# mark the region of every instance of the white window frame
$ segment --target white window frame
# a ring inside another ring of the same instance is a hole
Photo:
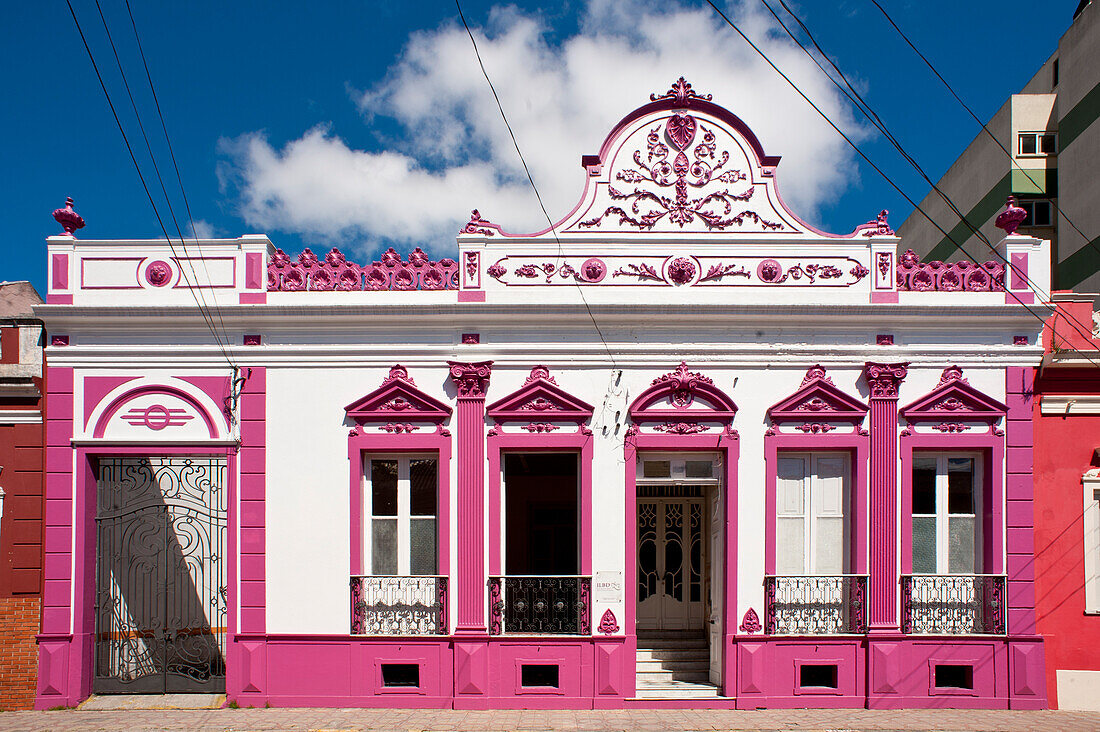
[[[701,453],[683,452],[644,452],[637,455],[635,485],[692,485],[715,486],[721,484],[723,463],[721,454],[705,452]],[[644,473],[644,464],[648,461],[668,461],[670,465],[670,475],[666,477],[657,476],[646,477]],[[711,477],[687,477],[686,472],[687,461],[712,462]]]
[[[439,453],[408,454],[363,453],[363,497],[362,504],[364,508],[361,530],[361,539],[364,575],[376,576],[373,570],[373,524],[376,517],[374,513],[371,461],[396,461],[398,465],[397,498],[397,516],[377,516],[383,520],[397,520],[397,570],[394,576],[439,576],[439,507],[440,503],[439,488]],[[432,516],[415,516],[416,520],[434,518],[436,536],[435,559],[436,571],[428,575],[414,575],[411,571],[411,522],[414,518],[411,513],[411,494],[410,461],[428,459],[436,462],[436,513]]]
[[[778,542],[780,519],[803,518],[803,575],[818,576],[816,542],[818,533],[817,524],[820,518],[843,518],[843,555],[840,574],[849,574],[851,569],[853,518],[851,514],[851,456],[849,452],[824,450],[818,451],[795,451],[781,450],[777,452],[775,509],[776,538]],[[821,511],[822,489],[815,489],[816,463],[820,458],[841,459],[845,462],[842,470],[843,486],[841,514],[825,514]],[[780,492],[780,480],[778,472],[778,461],[792,458],[802,458],[810,468],[804,473],[803,487],[802,514],[784,513]],[[782,574],[778,568],[780,548],[775,546],[777,574]]]
[[[1017,137],[1017,156],[1029,158],[1046,157],[1053,157],[1057,155],[1058,145],[1058,140],[1057,133],[1045,131],[1019,131]],[[1054,138],[1054,146],[1055,152],[1051,153],[1046,153],[1042,152],[1042,138],[1049,135]],[[1030,138],[1034,139],[1036,152],[1032,153],[1026,153],[1022,152],[1024,138]]]
[[[1083,537],[1085,596],[1085,613],[1090,614],[1100,614],[1100,469],[1091,469],[1082,476],[1083,490]]]
[[[973,487],[974,525],[974,575],[982,574],[984,561],[984,538],[983,523],[984,487],[983,483],[984,469],[983,457],[981,452],[922,450],[913,452],[913,464],[919,459],[935,458],[937,462],[935,498],[936,514],[917,514],[912,511],[912,499],[910,495],[909,518],[934,517],[936,521],[936,571],[930,574],[940,575],[959,574],[948,571],[950,546],[949,531],[949,516],[967,516],[972,514],[949,514],[948,509],[949,494],[948,485],[948,460],[955,458],[968,458],[974,461]],[[915,465],[910,465],[911,473]]]

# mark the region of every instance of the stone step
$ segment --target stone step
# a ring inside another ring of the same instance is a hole
[[[720,692],[717,686],[707,683],[673,682],[646,684],[639,682],[636,688],[636,699],[707,699],[720,698]]]
[[[709,651],[705,648],[694,649],[672,648],[674,649],[638,649],[636,657],[637,661],[664,661],[668,662],[683,661],[709,661]]]
[[[672,651],[681,650],[707,651],[708,645],[705,639],[691,640],[677,640],[673,639],[665,640],[645,640],[639,639],[637,646],[638,650],[668,650]]]
[[[683,660],[649,659],[639,659],[636,666],[638,674],[656,671],[681,671],[685,672],[698,671],[704,671],[709,669],[709,659],[705,658],[696,659]]]
[[[637,675],[637,683],[649,685],[664,682],[672,682],[676,681],[698,683],[706,683],[709,679],[709,670],[679,671],[681,670],[660,670],[656,671],[639,672]]]

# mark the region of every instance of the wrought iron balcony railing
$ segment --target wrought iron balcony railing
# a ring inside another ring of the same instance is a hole
[[[866,632],[866,597],[867,577],[863,575],[803,576],[765,576],[765,633],[779,635],[817,635],[858,634]]]
[[[490,635],[498,635],[503,633],[588,635],[591,631],[591,611],[590,606],[591,576],[498,576],[489,578]]]
[[[448,579],[443,576],[375,576],[352,576],[350,581],[351,595],[351,633],[358,635],[379,635],[396,636],[419,635],[446,635],[448,631],[447,598]]]
[[[1002,575],[907,575],[901,577],[902,599],[902,632],[913,634],[948,634],[957,635],[980,634],[1002,634],[1006,632],[1005,612],[1006,608],[1006,578]]]

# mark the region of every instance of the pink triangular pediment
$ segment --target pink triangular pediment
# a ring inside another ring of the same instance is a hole
[[[794,394],[774,405],[767,412],[773,423],[796,421],[804,422],[811,417],[819,419],[856,422],[862,421],[868,410],[867,405],[839,389],[825,373],[824,367],[814,366],[809,369],[800,387]]]
[[[428,422],[439,424],[449,417],[452,410],[448,405],[418,389],[404,367],[394,366],[380,387],[345,407],[346,415],[359,424],[374,422],[391,422],[398,418],[404,422]]]
[[[592,406],[578,399],[559,387],[544,366],[536,366],[520,389],[490,405],[487,409],[487,414],[499,423],[514,421],[530,421],[536,419],[543,421],[567,421],[579,424],[589,419],[594,411]]]
[[[729,424],[736,414],[737,406],[728,395],[715,385],[712,379],[699,373],[690,371],[684,361],[676,369],[654,380],[649,388],[642,392],[630,406],[630,417],[635,422],[657,421],[698,422],[716,421]]]
[[[1001,418],[1007,413],[1008,407],[1004,404],[978,390],[969,384],[958,367],[950,367],[944,371],[939,384],[928,394],[900,410],[900,414],[910,422],[938,420],[952,418],[956,420],[965,419],[991,421]]]

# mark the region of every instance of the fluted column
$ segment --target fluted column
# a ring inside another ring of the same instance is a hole
[[[457,612],[456,633],[483,634],[487,632],[485,616],[486,584],[484,556],[485,552],[484,485],[485,463],[485,397],[489,382],[492,362],[466,363],[449,362],[450,376],[457,388],[457,547],[458,551],[457,588]]]
[[[870,390],[870,493],[869,590],[870,600],[869,627],[871,631],[890,631],[898,628],[897,610],[898,586],[897,554],[898,550],[897,522],[898,510],[898,387],[907,374],[908,363],[883,364],[865,363],[864,374]]]

